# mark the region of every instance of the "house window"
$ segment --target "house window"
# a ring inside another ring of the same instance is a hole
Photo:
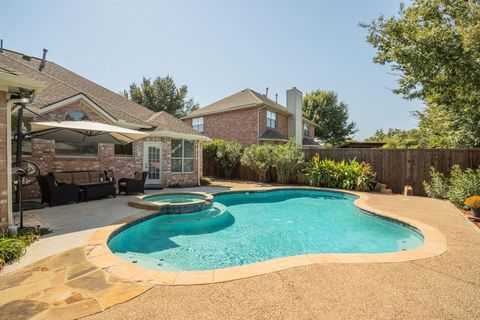
[[[98,143],[70,142],[55,142],[55,156],[80,157],[98,157]]]
[[[195,142],[191,140],[172,139],[171,148],[171,172],[177,173],[194,172],[195,166]]]
[[[204,119],[203,117],[199,117],[197,118],[193,118],[192,121],[192,126],[194,130],[200,133],[203,133],[204,131]]]
[[[276,117],[276,113],[269,111],[267,111],[267,127],[272,128],[276,128],[276,124],[277,120]]]
[[[133,142],[130,143],[122,145],[115,144],[114,149],[115,147],[115,156],[131,156],[135,155],[133,153],[134,148],[133,147]]]
[[[83,111],[76,110],[70,112],[65,116],[65,120],[70,121],[77,121],[88,120],[87,116],[86,115]]]
[[[307,137],[309,136],[309,128],[307,124],[304,124],[304,136]]]

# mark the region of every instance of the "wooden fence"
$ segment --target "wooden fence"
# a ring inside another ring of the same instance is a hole
[[[480,149],[364,149],[360,148],[356,149],[333,149],[318,149],[305,151],[308,160],[317,152],[322,159],[332,159],[336,161],[354,159],[370,163],[376,173],[377,181],[384,183],[396,193],[401,193],[405,185],[409,185],[413,187],[414,195],[425,195],[422,182],[430,178],[429,170],[430,166],[447,175],[454,164],[458,164],[463,168],[476,168],[480,166]],[[224,171],[211,158],[204,159],[203,174],[206,176],[211,176],[224,177]],[[254,171],[239,164],[233,172],[232,177],[236,179],[256,181],[257,177]],[[291,183],[304,184],[308,184],[308,180],[303,173],[299,173],[296,177],[291,177]],[[277,178],[273,169],[267,175],[268,181],[273,181]]]

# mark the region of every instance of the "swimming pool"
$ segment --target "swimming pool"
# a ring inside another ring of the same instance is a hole
[[[423,243],[423,237],[418,231],[405,224],[377,216],[358,209],[354,204],[355,196],[344,193],[306,189],[283,189],[264,192],[245,192],[220,194],[215,196],[212,208],[203,211],[178,215],[160,215],[127,227],[114,235],[107,244],[113,252],[123,258],[145,267],[167,271],[182,271],[207,270],[244,265],[276,258],[306,254],[323,253],[379,253],[401,251],[420,247]]]

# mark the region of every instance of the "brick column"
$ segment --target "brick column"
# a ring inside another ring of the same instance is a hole
[[[8,183],[7,179],[8,165],[7,158],[9,155],[7,153],[7,129],[7,121],[6,98],[6,92],[0,91],[0,226],[8,224]]]

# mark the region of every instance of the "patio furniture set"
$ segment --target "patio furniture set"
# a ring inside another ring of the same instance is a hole
[[[117,195],[116,184],[112,171],[75,171],[73,172],[55,172],[40,176],[38,180],[41,192],[41,199],[42,203],[48,203],[49,207],[57,205],[104,198]],[[122,191],[125,195],[139,193],[144,193],[145,182],[148,175],[148,172],[136,172],[134,178],[121,178],[118,182],[119,195]]]

